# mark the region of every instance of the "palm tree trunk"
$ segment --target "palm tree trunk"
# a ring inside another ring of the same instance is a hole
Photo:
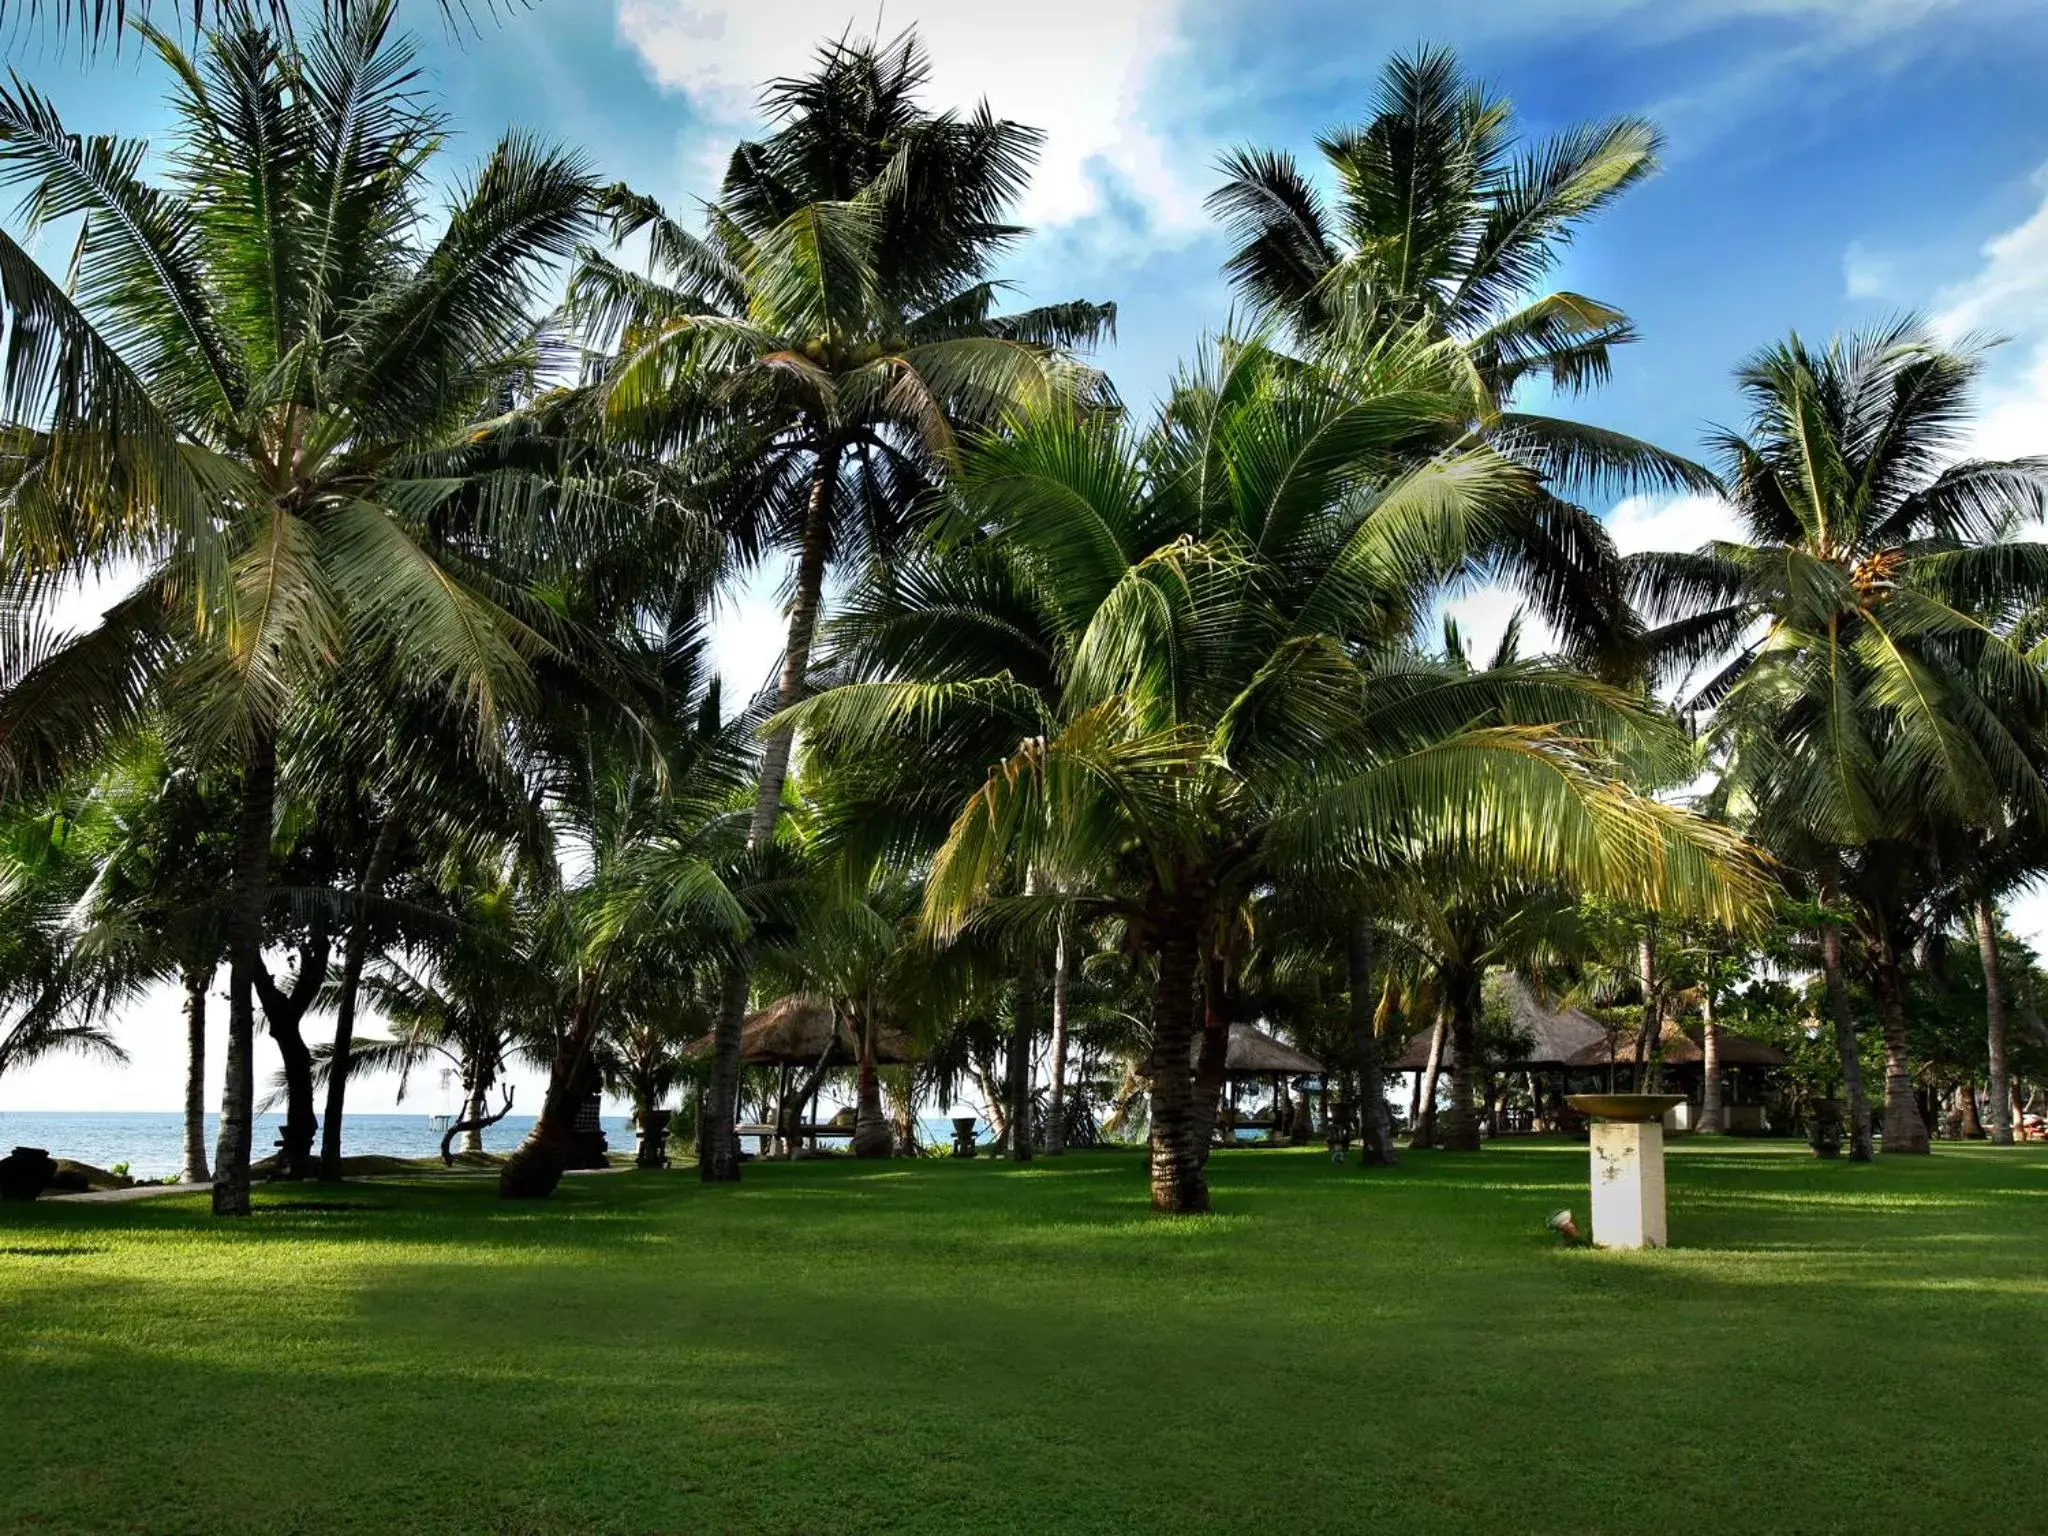
[[[1364,1162],[1391,1166],[1398,1161],[1386,1099],[1376,1022],[1376,1000],[1373,989],[1374,929],[1370,918],[1361,912],[1354,919],[1349,937],[1348,954],[1349,1007],[1360,1098],[1361,1156]]]
[[[1641,1013],[1634,1055],[1635,1092],[1639,1094],[1653,1091],[1650,1079],[1651,1064],[1661,1045],[1662,1015],[1656,949],[1657,915],[1653,912],[1648,915],[1638,945],[1638,971],[1642,1000]]]
[[[1928,1130],[1917,1104],[1905,1007],[1905,984],[1903,971],[1886,940],[1877,958],[1873,977],[1885,1047],[1886,1067],[1883,1151],[1888,1154],[1927,1154],[1931,1149]]]
[[[1989,1138],[1994,1145],[2012,1145],[2014,1136],[2009,1107],[2009,1073],[2007,1061],[2007,1006],[1998,963],[1997,924],[1989,894],[1980,894],[1975,902],[1974,921],[1985,986],[1989,1072]]]
[[[1843,967],[1841,933],[1839,924],[1830,921],[1822,923],[1821,938],[1824,984],[1832,1020],[1843,1081],[1843,1092],[1850,1129],[1850,1157],[1852,1161],[1871,1161],[1872,1153],[1869,1112],[1863,1079],[1860,1047],[1849,1008]]]
[[[1010,1155],[1014,1162],[1029,1162],[1033,1157],[1032,1112],[1033,1081],[1032,1062],[1038,1019],[1038,977],[1035,955],[1027,948],[1017,983],[1013,1013],[1013,1029],[1008,1056]]]
[[[1063,910],[1056,935],[1052,991],[1052,1030],[1049,1110],[1045,1135],[1045,1153],[1049,1156],[1063,1156],[1065,1149],[1065,1100],[1064,1095],[1069,1019],[1069,941],[1067,915]]]
[[[214,964],[187,967],[182,978],[186,995],[188,1054],[185,1100],[184,1149],[180,1180],[185,1185],[209,1182],[205,1142],[204,1086],[206,1042],[206,996],[215,971]]]
[[[1212,960],[1205,968],[1202,990],[1203,1028],[1195,1054],[1192,1099],[1193,1125],[1190,1142],[1205,1167],[1215,1137],[1218,1103],[1226,1082],[1230,1021],[1233,1015],[1222,963]]]
[[[795,705],[807,690],[809,660],[822,601],[822,592],[831,543],[833,499],[841,448],[834,438],[819,438],[777,697],[779,710]],[[741,1168],[738,1140],[734,1133],[739,1085],[741,1028],[751,988],[752,954],[744,950],[727,971],[714,1035],[713,1058],[700,1119],[699,1172],[704,1182],[738,1182]],[[748,839],[749,849],[760,847],[773,839],[792,750],[793,731],[781,728],[767,738]]]
[[[1721,1029],[1715,1017],[1712,986],[1710,978],[1703,984],[1702,995],[1702,1107],[1698,1132],[1720,1135],[1725,1129],[1720,1076],[1721,1072]]]
[[[860,1049],[856,1117],[851,1146],[854,1156],[861,1158],[888,1158],[894,1150],[894,1133],[883,1107],[879,1080],[874,1058],[874,1024],[872,1007],[863,1008],[860,1032]]]
[[[1480,1122],[1474,1099],[1479,1083],[1478,1038],[1479,976],[1463,969],[1452,976],[1450,987],[1452,1045],[1451,1104],[1445,1119],[1440,1144],[1448,1150],[1477,1151],[1481,1148]]]
[[[599,1013],[598,985],[588,979],[580,993],[570,1024],[559,1040],[541,1110],[532,1128],[501,1169],[500,1188],[501,1199],[543,1198],[553,1193],[574,1154],[576,1119],[589,1087],[587,1079],[588,1056]]]
[[[1197,1148],[1192,1145],[1193,1113],[1190,1055],[1194,1000],[1199,961],[1193,920],[1179,921],[1180,914],[1171,914],[1161,928],[1152,1020],[1152,1107],[1149,1140],[1152,1209],[1171,1214],[1201,1213],[1209,1210],[1209,1194]]]
[[[1436,1146],[1436,1098],[1447,1040],[1449,1021],[1448,1010],[1440,1004],[1436,1012],[1425,1068],[1418,1085],[1418,1110],[1414,1118],[1414,1127],[1410,1142],[1410,1150]]]
[[[332,948],[324,910],[315,919],[299,951],[297,973],[289,994],[278,988],[259,961],[256,973],[257,992],[282,1062],[287,1108],[277,1163],[278,1175],[289,1180],[309,1179],[317,1171],[312,1149],[318,1132],[311,1051],[303,1037],[303,1022],[326,980]]]
[[[276,740],[268,728],[260,728],[246,748],[228,937],[230,960],[230,1009],[220,1119],[211,1196],[214,1215],[248,1215],[250,1207],[249,1191],[254,1094],[253,1042],[256,1004],[256,975],[260,966],[276,782]]]
[[[488,1085],[483,1075],[479,1072],[469,1098],[469,1109],[463,1134],[463,1152],[481,1154],[484,1150],[482,1135],[486,1122],[486,1094]]]
[[[396,853],[401,826],[395,810],[385,816],[356,889],[356,910],[348,937],[341,979],[323,1122],[319,1176],[324,1183],[341,1180],[342,1136],[345,1096],[351,1061],[352,1039],[361,978],[369,948],[370,926],[363,909],[364,903],[379,896]]]

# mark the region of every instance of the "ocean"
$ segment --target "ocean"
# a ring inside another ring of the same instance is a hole
[[[103,1168],[125,1162],[132,1177],[158,1178],[177,1173],[182,1165],[183,1115],[175,1113],[0,1111],[0,1156],[18,1145],[42,1148],[54,1157],[69,1158]],[[437,1156],[443,1131],[424,1113],[352,1114],[344,1118],[344,1155]],[[533,1117],[510,1115],[482,1132],[485,1150],[496,1153],[510,1152],[532,1127]],[[283,1121],[281,1115],[258,1115],[252,1140],[253,1154],[260,1159],[273,1149]],[[601,1121],[612,1151],[632,1151],[637,1144],[629,1119],[606,1115]],[[934,1145],[947,1145],[952,1133],[951,1121],[933,1117],[919,1120],[923,1140]],[[210,1165],[217,1134],[218,1116],[207,1115],[207,1152]],[[980,1139],[989,1139],[989,1127],[983,1123]]]
[[[161,1177],[179,1172],[182,1163],[183,1115],[178,1113],[75,1113],[32,1111],[0,1111],[0,1155],[18,1145],[44,1148],[54,1157],[70,1158],[106,1169],[122,1161],[135,1178]],[[443,1133],[425,1113],[349,1114],[343,1122],[344,1155],[386,1155],[411,1158],[437,1156]],[[512,1115],[483,1131],[483,1143],[488,1152],[509,1153],[531,1128],[533,1117]],[[258,1159],[272,1151],[282,1124],[281,1115],[258,1115],[251,1143]],[[607,1116],[601,1121],[612,1150],[630,1150],[636,1145],[629,1120]],[[207,1115],[207,1153],[211,1164],[219,1117]]]

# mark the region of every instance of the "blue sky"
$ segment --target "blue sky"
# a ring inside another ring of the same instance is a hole
[[[1981,446],[1996,453],[2048,452],[2048,111],[2048,4],[2040,0],[1237,0],[888,0],[878,13],[874,0],[545,0],[473,35],[451,38],[425,0],[404,0],[459,132],[451,158],[471,160],[511,124],[583,146],[604,169],[682,208],[713,187],[725,150],[753,124],[753,92],[764,77],[800,70],[818,39],[844,31],[920,27],[935,57],[934,105],[966,105],[979,96],[1050,136],[1024,215],[1038,230],[1011,269],[1026,298],[1116,299],[1122,335],[1100,359],[1133,401],[1156,394],[1203,331],[1223,323],[1230,301],[1217,273],[1223,247],[1200,209],[1221,150],[1247,140],[1311,153],[1317,130],[1363,115],[1386,54],[1425,41],[1455,45],[1469,68],[1516,102],[1527,132],[1620,112],[1649,114],[1670,136],[1665,170],[1586,233],[1558,280],[1624,307],[1643,331],[1605,390],[1571,407],[1585,418],[1695,452],[1704,426],[1736,417],[1728,374],[1742,355],[1794,328],[1816,336],[1912,309],[1953,331],[1990,330],[2012,337],[1991,363]],[[8,63],[55,96],[74,129],[147,134],[160,124],[159,74],[133,51],[89,63],[29,31],[7,39]],[[177,1071],[132,1071],[87,1092],[79,1068],[54,1065],[5,1090],[4,1107],[175,1107]],[[770,582],[733,602],[720,635],[723,664],[742,685],[765,678],[779,639]],[[1695,546],[1721,525],[1711,504],[1637,500],[1611,511],[1616,534],[1627,547]],[[1512,603],[1481,591],[1455,606],[1482,637],[1503,621]],[[2028,906],[2016,927],[2048,934],[2048,905]]]

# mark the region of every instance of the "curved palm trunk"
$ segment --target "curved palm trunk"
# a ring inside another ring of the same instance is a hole
[[[778,709],[798,703],[807,689],[809,660],[819,614],[830,543],[833,495],[841,449],[835,441],[824,437],[818,447],[777,698]],[[699,1125],[699,1172],[704,1182],[736,1182],[740,1176],[739,1143],[734,1131],[738,1099],[740,1034],[751,985],[752,956],[744,952],[727,972],[713,1043],[713,1060]],[[766,742],[748,841],[750,850],[771,841],[779,817],[794,735],[785,728],[772,734]]]
[[[1886,1068],[1883,1151],[1888,1154],[1927,1154],[1931,1149],[1929,1134],[1916,1098],[1905,1006],[1904,972],[1887,944],[1878,956],[1873,975],[1885,1048]]]
[[[1479,1151],[1481,1146],[1480,1121],[1475,1096],[1479,1088],[1479,1066],[1477,1048],[1479,1001],[1479,979],[1475,972],[1459,971],[1450,984],[1452,1049],[1451,1104],[1445,1116],[1440,1144],[1448,1150]]]
[[[1824,984],[1835,1033],[1846,1111],[1850,1127],[1850,1157],[1852,1161],[1871,1161],[1872,1155],[1869,1109],[1863,1080],[1860,1048],[1849,1009],[1843,967],[1840,925],[1829,921],[1821,926],[1821,942]]]
[[[889,1158],[894,1150],[895,1135],[883,1105],[879,1079],[874,1057],[874,1025],[871,1009],[864,1009],[860,1033],[860,1052],[856,1116],[851,1148],[856,1157],[871,1159]]]
[[[1417,1105],[1409,1150],[1433,1147],[1436,1143],[1437,1118],[1436,1100],[1449,1026],[1448,1011],[1439,1004],[1432,1028],[1431,1039],[1425,1067],[1418,1084]]]
[[[1977,897],[1973,917],[1985,986],[1989,1073],[1988,1096],[1990,1141],[1998,1145],[2013,1145],[2014,1135],[2009,1105],[2010,1081],[2007,1059],[2007,1006],[1998,962],[1997,923],[1989,894]]]
[[[275,738],[266,728],[259,731],[246,746],[228,941],[230,957],[230,1008],[218,1139],[215,1152],[211,1207],[215,1215],[247,1215],[250,1208],[249,1190],[254,1097],[253,1048],[257,973],[260,967],[276,777]]]
[[[401,825],[395,812],[385,817],[356,888],[356,913],[347,939],[339,994],[322,1133],[319,1176],[324,1183],[341,1179],[344,1106],[361,978],[369,946],[369,924],[362,910],[364,902],[380,895],[397,849]]]
[[[204,1080],[206,1045],[206,995],[215,971],[215,965],[187,967],[182,978],[186,996],[188,1054],[184,1117],[184,1148],[180,1181],[188,1185],[210,1181],[205,1146]]]
[[[1052,991],[1052,1029],[1049,1112],[1046,1127],[1044,1152],[1049,1156],[1063,1155],[1065,1150],[1065,1084],[1069,1018],[1069,953],[1067,917],[1063,912],[1056,936]]]
[[[1174,913],[1164,925],[1158,949],[1159,972],[1154,991],[1152,1029],[1152,1105],[1149,1146],[1152,1209],[1169,1214],[1201,1213],[1209,1210],[1209,1194],[1198,1149],[1193,1145],[1192,1076],[1189,1067],[1195,990],[1199,960],[1192,921],[1177,921]]]
[[[289,994],[276,987],[260,960],[256,972],[256,985],[272,1037],[280,1054],[285,1082],[287,1113],[279,1144],[278,1176],[292,1180],[308,1179],[315,1173],[313,1146],[318,1127],[314,1106],[315,1093],[312,1054],[303,1037],[303,1022],[325,982],[332,948],[324,916],[317,917],[298,958],[298,970]]]
[[[502,1166],[500,1181],[501,1199],[543,1198],[553,1193],[575,1154],[575,1125],[581,1105],[588,1092],[589,1049],[594,1036],[598,1012],[597,986],[587,982],[580,996],[569,1028],[558,1042],[541,1111],[530,1131]]]
[[[1360,1101],[1361,1155],[1363,1162],[1391,1166],[1398,1162],[1391,1119],[1388,1111],[1376,1023],[1376,1003],[1372,983],[1374,932],[1371,920],[1362,913],[1354,918],[1347,949],[1350,1020],[1357,1068]]]

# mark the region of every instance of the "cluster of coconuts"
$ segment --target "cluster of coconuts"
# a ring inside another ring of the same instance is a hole
[[[801,347],[802,354],[814,363],[823,363],[830,357],[838,367],[855,368],[865,366],[882,356],[902,353],[907,344],[906,338],[892,335],[880,341],[866,340],[839,345],[837,339],[828,335],[809,339]]]

